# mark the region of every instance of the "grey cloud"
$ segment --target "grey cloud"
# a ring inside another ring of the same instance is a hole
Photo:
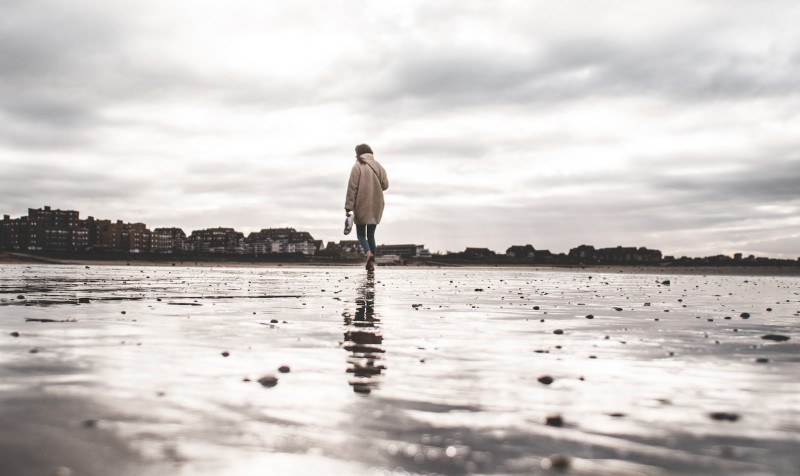
[[[141,187],[135,181],[120,177],[114,181],[109,181],[107,175],[100,172],[81,170],[56,164],[48,164],[46,173],[35,163],[6,166],[0,176],[0,187],[3,191],[1,203],[2,213],[18,216],[26,214],[28,208],[50,205],[64,209],[77,209],[84,213],[94,205],[102,203],[106,206],[111,203],[122,204],[133,201],[140,197]]]
[[[651,177],[651,182],[659,190],[680,192],[690,195],[691,200],[702,202],[713,200],[719,202],[732,200],[746,204],[800,202],[800,193],[797,188],[800,183],[800,160],[780,161],[764,159],[739,171],[700,176],[694,175]]]
[[[682,101],[709,101],[746,98],[775,98],[796,95],[800,90],[796,79],[800,71],[800,65],[767,57],[755,57],[733,50],[723,50],[706,45],[709,39],[698,33],[680,38],[665,38],[661,42],[638,45],[620,44],[608,39],[587,36],[545,44],[545,54],[519,53],[514,55],[489,49],[481,50],[439,49],[421,53],[410,50],[388,65],[390,80],[374,84],[368,97],[372,103],[414,100],[420,108],[438,109],[460,107],[510,104],[527,105],[546,104],[600,97],[617,97],[647,95]]]

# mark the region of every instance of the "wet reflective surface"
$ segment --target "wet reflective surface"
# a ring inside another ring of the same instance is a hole
[[[629,274],[511,269],[434,269],[380,268],[372,275],[359,268],[218,268],[0,265],[0,474],[49,475],[61,467],[77,475],[462,474],[796,474],[800,464],[800,279],[791,277]]]

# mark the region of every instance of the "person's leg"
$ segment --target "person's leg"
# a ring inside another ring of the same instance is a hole
[[[372,251],[373,255],[377,255],[377,251],[375,239],[375,233],[377,225],[375,224],[370,224],[366,226],[367,239],[371,251]]]
[[[370,249],[369,243],[367,237],[367,225],[361,224],[356,224],[357,238],[361,246],[365,253],[369,253]]]

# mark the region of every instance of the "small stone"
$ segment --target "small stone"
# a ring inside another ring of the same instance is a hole
[[[623,309],[620,307],[616,307],[613,309],[619,312],[621,312]]]
[[[283,365],[278,368],[278,371],[281,373],[289,373],[291,370],[289,366]]]
[[[14,331],[16,332],[12,332],[11,331],[10,336],[14,337],[18,337],[20,336],[19,332]]]
[[[478,292],[482,292],[485,291],[481,288],[475,288],[475,291]]]
[[[767,313],[768,312],[771,312],[772,310],[772,308],[766,308]]]
[[[126,313],[126,311],[121,311],[121,314],[125,315]]]
[[[769,359],[767,358],[758,358],[754,361],[756,361],[756,363],[768,363],[769,361]]]
[[[559,427],[563,426],[564,422],[562,416],[557,414],[555,415],[550,415],[545,418],[545,424],[548,426]]]
[[[557,329],[552,332],[557,335],[561,335],[565,333],[564,332],[562,329]]]
[[[84,297],[83,298],[79,298],[78,301],[79,303],[84,304],[90,303],[90,298]]]
[[[709,414],[710,419],[711,418],[718,421],[728,421],[733,422],[738,421],[740,417],[738,414],[725,412],[713,412]]]
[[[38,348],[33,348],[29,350],[29,354],[30,353],[34,354],[39,352],[41,350]]]
[[[224,351],[220,354],[224,357],[228,357],[230,355],[228,351]]]
[[[788,336],[776,334],[768,334],[761,337],[765,340],[777,341],[778,342],[787,341],[791,338]]]
[[[271,318],[270,323],[275,324],[279,323],[280,322],[276,319],[272,319]]]
[[[590,314],[588,315],[586,315],[585,318],[588,319],[594,319],[594,316]]]
[[[661,282],[662,285],[666,285],[667,286],[671,285],[671,284],[670,280],[665,280]]]
[[[25,298],[25,296],[23,295],[18,295],[17,298],[19,300],[24,300]]]
[[[742,313],[741,312],[740,317],[743,319],[748,319],[750,318],[750,314],[746,312]]]
[[[539,310],[540,308],[539,306],[535,306],[534,305],[533,310]]]
[[[571,458],[568,456],[559,454],[555,454],[548,457],[542,460],[541,465],[542,469],[548,470],[550,469],[561,470],[565,470],[570,467],[571,462]]]
[[[84,428],[90,428],[92,429],[97,427],[100,421],[96,419],[88,419],[90,420],[85,420],[83,423]]]
[[[545,375],[540,377],[536,380],[541,383],[545,385],[550,385],[554,380],[551,376]]]
[[[262,385],[264,387],[270,388],[274,387],[278,384],[278,380],[275,376],[271,375],[266,375],[258,379],[258,383]]]

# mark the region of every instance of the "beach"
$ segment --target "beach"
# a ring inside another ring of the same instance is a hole
[[[373,274],[358,266],[166,266],[12,263],[0,265],[0,475],[32,475],[501,474],[659,475],[664,474],[796,474],[800,465],[800,309],[800,278],[748,271],[605,268],[381,267]]]

